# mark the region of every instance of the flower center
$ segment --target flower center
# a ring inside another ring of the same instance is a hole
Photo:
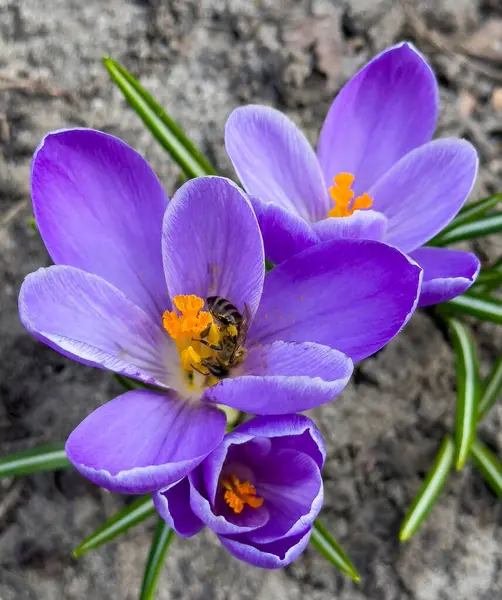
[[[366,193],[354,198],[355,194],[351,187],[355,178],[351,173],[339,173],[334,179],[334,185],[329,188],[329,193],[335,205],[328,211],[328,217],[345,217],[353,215],[356,210],[371,208],[373,202],[370,196]]]
[[[210,312],[202,311],[205,301],[194,295],[178,295],[173,298],[174,305],[178,312],[174,311],[164,311],[162,318],[163,327],[175,342],[180,356],[180,362],[189,382],[193,382],[194,370],[207,377],[212,375],[206,364],[208,360],[215,361],[220,341],[220,331]],[[209,385],[217,381],[209,381]]]
[[[243,361],[246,352],[243,346],[249,322],[249,310],[246,304],[243,316],[237,308],[227,300],[219,296],[210,296],[206,300],[194,295],[179,295],[172,298],[176,311],[167,311],[163,313],[162,320],[164,328],[175,342],[179,353],[183,377],[191,391],[195,391],[197,386],[204,388],[215,384],[222,379],[228,377],[233,369]],[[210,311],[201,311],[206,303]]]
[[[225,490],[224,493],[224,500],[236,514],[240,514],[242,511],[245,505],[247,505],[254,509],[256,509],[262,506],[264,502],[263,498],[257,496],[255,487],[248,481],[240,482],[238,478],[234,475],[231,475],[229,479],[222,480],[222,485]]]

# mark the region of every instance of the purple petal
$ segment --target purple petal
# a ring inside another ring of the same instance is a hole
[[[43,139],[34,156],[32,167],[32,194],[35,217],[44,242],[54,262],[75,267],[100,276],[120,289],[128,298],[153,316],[160,316],[169,305],[163,272],[161,250],[162,219],[168,200],[154,172],[140,155],[119,139],[101,132],[83,129],[76,129],[50,133]]]
[[[184,477],[181,481],[177,483],[165,490],[153,493],[153,497],[155,508],[163,520],[182,537],[191,537],[197,534],[203,529],[204,525],[191,509],[189,504],[190,494],[190,485],[187,477]]]
[[[68,458],[80,472],[94,483],[114,492],[127,493],[145,493],[158,490],[178,481],[199,464],[221,441],[224,435],[226,419],[222,411],[192,400],[181,399],[172,392],[162,394],[147,390],[134,390],[120,396],[95,410],[70,434],[65,447]]]
[[[166,384],[170,378],[169,367],[170,357],[178,359],[176,348],[158,323],[152,321],[149,315],[130,301],[122,292],[101,278],[72,267],[53,266],[28,275],[21,287],[19,298],[19,310],[22,323],[30,333],[57,351],[87,365],[111,370],[149,383]]]
[[[248,344],[269,344],[276,340],[293,341],[309,341],[335,348],[347,355],[355,362],[372,354],[387,344],[403,327],[415,309],[421,282],[421,269],[397,249],[375,241],[339,240],[320,244],[299,254],[278,266],[267,275],[260,307],[248,334]]]
[[[238,177],[248,193],[260,197],[267,202],[273,202],[307,221],[315,221],[325,217],[329,209],[328,193],[316,155],[306,138],[291,120],[278,111],[265,106],[251,105],[234,110],[226,123],[225,134],[226,150],[231,159]]]
[[[210,502],[214,504],[221,472],[229,451],[239,448],[247,455],[244,461],[253,468],[268,456],[272,447],[272,441],[275,449],[289,449],[293,448],[308,455],[322,468],[326,455],[324,442],[321,434],[313,422],[305,416],[296,414],[256,417],[239,426],[230,433],[226,435],[221,444],[206,458],[201,466],[203,473],[205,488]]]
[[[477,257],[472,253],[441,248],[422,247],[410,254],[411,258],[421,265],[424,272],[421,293],[418,306],[426,306],[448,301],[465,292],[476,280],[480,267],[480,263]]]
[[[262,291],[264,272],[264,254],[263,243],[258,224],[252,208],[245,194],[229,180],[221,177],[201,177],[187,182],[176,192],[165,214],[163,237],[163,254],[167,285],[171,297],[181,294],[194,294],[202,298],[215,295],[224,297],[243,311],[246,303],[252,314],[256,311]]]
[[[205,488],[200,469],[198,469],[189,474],[190,486],[190,506],[194,513],[209,527],[216,533],[221,534],[233,535],[248,532],[261,527],[266,524],[269,518],[268,510],[264,505],[255,509],[245,506],[243,511],[239,514],[234,513],[230,507],[226,505],[223,499],[223,490],[221,485],[217,479],[220,497],[217,492],[214,504],[210,503],[206,496],[207,492]]]
[[[328,241],[338,239],[361,239],[381,241],[384,237],[387,226],[387,220],[385,216],[377,211],[369,210],[359,210],[349,217],[330,217],[317,222],[312,225],[312,229],[317,235],[320,241]]]
[[[266,461],[262,461],[261,468],[255,471],[257,494],[262,497],[270,515],[269,521],[259,529],[247,534],[248,539],[260,543],[268,543],[283,537],[293,535],[304,530],[311,525],[319,513],[323,503],[323,484],[321,474],[318,466],[312,458],[294,449],[282,449],[278,451],[272,451]]]
[[[270,202],[266,203],[254,196],[249,196],[257,218],[263,238],[266,257],[276,265],[319,242],[318,236],[314,232],[312,228],[305,220],[277,204]]]
[[[310,538],[311,530],[310,528],[305,531],[287,538],[283,538],[274,542],[267,544],[254,544],[248,540],[246,535],[230,537],[223,536],[219,536],[221,543],[232,555],[241,560],[255,566],[271,569],[280,568],[286,566],[295,560],[303,551],[306,547]]]
[[[333,177],[342,172],[349,172],[355,175],[354,189],[357,195],[364,193],[401,158],[411,150],[429,141],[435,129],[439,101],[437,84],[432,70],[412,45],[405,43],[387,49],[375,58],[347,83],[335,99],[329,111],[321,131],[318,148],[318,156],[327,186],[332,185]]]
[[[202,480],[195,481],[200,484],[199,487],[203,484],[204,490],[204,496],[208,498],[209,502],[213,507],[216,503],[216,496],[220,487],[220,478],[223,467],[228,454],[228,448],[232,445],[232,441],[235,430],[226,435],[220,445],[206,458],[201,466],[202,475],[201,473]],[[242,444],[251,440],[251,435],[240,436],[238,443]]]
[[[246,357],[242,367],[243,375],[232,379],[225,379],[216,385],[205,390],[203,399],[218,404],[223,404],[252,414],[273,415],[300,412],[331,401],[340,393],[349,380],[353,369],[352,361],[347,356],[329,347],[311,343],[287,343],[279,341],[272,344],[253,348]]]
[[[324,441],[320,432],[313,422],[305,416],[296,414],[269,416],[256,417],[242,424],[226,436],[223,443],[227,445],[238,443],[242,443],[251,436],[272,439],[274,449],[282,448],[289,449],[293,448],[308,455],[322,468],[326,455]]]
[[[410,152],[379,180],[369,193],[373,200],[373,208],[383,213],[388,218],[388,225],[385,241],[398,247],[405,252],[410,252],[429,240],[449,223],[457,213],[467,198],[476,179],[478,160],[474,147],[465,140],[449,139],[440,139],[429,143]]]
[[[249,440],[242,444],[238,439],[228,447],[228,451],[225,460],[225,464],[222,469],[224,472],[229,470],[228,464],[232,469],[241,470],[242,479],[251,481],[256,486],[255,470],[258,471],[261,466],[268,458],[272,450],[273,442],[272,438],[268,438],[260,436],[249,439]],[[202,466],[207,491],[213,490],[214,483],[208,478],[213,476],[217,472],[214,468],[214,461],[211,460],[215,453],[214,451]],[[212,485],[208,485],[209,480]],[[240,479],[239,475],[235,473]]]

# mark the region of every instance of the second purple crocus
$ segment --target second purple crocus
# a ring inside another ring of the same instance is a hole
[[[276,264],[314,244],[330,239],[351,238],[380,240],[395,246],[410,255],[424,270],[419,307],[448,300],[462,293],[474,282],[479,270],[479,261],[472,253],[423,246],[452,220],[468,197],[476,177],[478,161],[475,149],[467,141],[456,139],[431,140],[437,121],[439,97],[437,85],[432,69],[412,45],[404,43],[387,50],[376,57],[348,82],[335,99],[327,115],[321,131],[316,154],[301,131],[284,114],[264,106],[248,106],[236,109],[227,122],[225,135],[226,147],[239,178],[252,199],[264,238],[267,257]]]
[[[189,538],[206,526],[215,532],[224,546],[236,557],[254,565],[266,568],[280,568],[292,562],[304,549],[309,541],[312,525],[323,504],[323,486],[321,471],[325,458],[325,447],[320,433],[312,421],[302,415],[284,415],[275,417],[257,417],[235,429],[195,470],[177,484],[154,494],[154,502],[159,513],[178,534]]]

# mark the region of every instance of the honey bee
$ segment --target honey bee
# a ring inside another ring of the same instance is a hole
[[[200,341],[216,352],[215,356],[202,359],[202,364],[209,372],[213,376],[220,379],[228,376],[231,368],[240,363],[245,355],[245,351],[242,347],[245,340],[250,323],[250,311],[248,305],[244,304],[244,314],[240,313],[236,307],[226,299],[218,296],[211,296],[205,299],[209,311],[216,321],[220,331],[220,340],[218,345],[211,345],[205,340],[209,333],[209,327],[201,333]]]

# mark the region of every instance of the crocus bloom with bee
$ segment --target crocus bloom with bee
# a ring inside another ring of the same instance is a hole
[[[321,434],[310,419],[300,415],[283,415],[274,417],[257,417],[238,427],[195,469],[185,478],[167,489],[154,494],[154,502],[159,513],[178,534],[189,538],[206,526],[216,533],[224,546],[237,558],[263,568],[280,568],[292,562],[303,550],[309,541],[312,525],[323,503],[323,486],[321,471],[325,458],[325,449]]]
[[[352,373],[352,362],[366,357],[383,347],[405,324],[416,304],[422,270],[399,251],[379,243],[344,240],[317,245],[280,265],[265,277],[263,241],[255,214],[245,193],[226,178],[208,177],[191,180],[181,187],[169,202],[154,172],[139,154],[113,136],[91,130],[77,129],[48,134],[35,153],[32,169],[32,195],[37,226],[55,265],[28,275],[22,286],[19,299],[20,318],[28,331],[55,350],[86,365],[107,369],[156,387],[127,392],[93,411],[70,435],[66,445],[67,456],[81,473],[106,489],[127,493],[144,493],[165,487],[183,478],[222,442],[227,421],[220,405],[258,415],[296,413],[329,401],[340,393]]]
[[[472,253],[423,246],[453,219],[468,196],[475,180],[478,162],[476,152],[467,141],[455,139],[431,140],[437,121],[439,98],[437,84],[431,68],[412,45],[404,43],[387,50],[375,58],[350,80],[335,98],[322,127],[316,154],[303,134],[286,116],[266,106],[248,106],[236,109],[227,121],[225,138],[227,150],[240,180],[248,193],[255,196],[252,200],[263,234],[267,257],[276,264],[320,241],[343,238],[379,240],[394,245],[411,256],[425,270],[419,305],[423,306],[446,301],[462,293],[474,282],[479,270],[479,261]]]

